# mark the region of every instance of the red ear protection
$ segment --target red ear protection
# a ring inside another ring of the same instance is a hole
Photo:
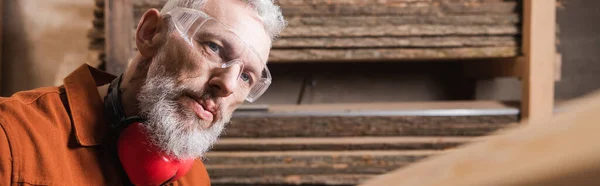
[[[109,127],[116,131],[123,129],[118,138],[117,146],[118,156],[121,163],[131,183],[135,185],[161,185],[178,179],[185,175],[192,167],[194,159],[188,159],[182,160],[169,156],[164,153],[157,147],[152,144],[145,133],[145,129],[140,122],[145,119],[137,116],[127,117],[123,108],[119,89],[122,76],[122,74],[112,81],[109,87],[108,92],[104,100],[105,114],[109,122]]]
[[[179,179],[181,177],[187,173],[193,165],[194,159],[179,160],[163,154],[159,149],[150,143],[148,138],[144,133],[144,129],[141,123],[136,122],[129,125],[121,134],[118,141],[118,155],[122,165],[130,180],[135,185],[158,185]]]

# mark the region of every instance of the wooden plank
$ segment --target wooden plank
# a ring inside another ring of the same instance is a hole
[[[402,185],[421,186],[444,185],[500,185],[523,186],[547,186],[597,185],[600,181],[600,148],[600,137],[598,133],[600,129],[598,122],[600,118],[600,92],[596,92],[583,98],[572,101],[564,106],[567,110],[560,114],[541,119],[529,120],[516,128],[499,133],[482,141],[464,146],[442,155],[426,159],[422,161],[375,178],[362,184],[362,186],[377,186],[384,185],[391,186]]]
[[[405,48],[427,48],[474,47],[503,46],[518,47],[514,36],[441,36],[427,37],[420,36],[416,37],[370,37],[348,38],[331,37],[323,38],[308,38],[304,37],[298,38],[280,38],[273,43],[273,49],[309,48],[392,48],[400,47]]]
[[[315,104],[295,105],[287,104],[269,105],[269,112],[304,112],[308,111],[315,112],[330,112],[341,111],[348,112],[374,110],[378,111],[401,110],[421,110],[458,109],[513,109],[518,107],[518,103],[514,102],[484,101],[433,101],[427,102],[423,101],[419,102],[416,101],[412,102],[381,102],[359,103],[346,103],[324,104]]]
[[[106,56],[106,72],[117,75],[123,73],[129,61],[133,54],[133,45],[132,41],[133,35],[131,31],[132,25],[134,25],[133,20],[133,8],[131,0],[105,0],[105,30],[106,44],[105,48]]]
[[[371,4],[375,4],[388,5],[392,6],[396,5],[398,6],[408,4],[414,4],[427,2],[431,2],[432,0],[403,0],[383,1],[358,0],[279,0],[278,3],[279,4],[283,6],[289,6],[306,5],[329,4],[339,4],[358,5],[356,6]],[[437,0],[433,0],[434,1],[439,1]]]
[[[235,112],[231,122],[227,127],[227,131],[222,137],[227,138],[258,138],[281,137],[328,137],[359,136],[478,136],[502,129],[518,121],[518,112],[505,112],[495,115],[489,113],[482,115],[469,115],[469,111],[479,110],[488,111],[496,110],[505,111],[515,110],[519,107],[515,103],[488,101],[450,101],[448,102],[423,102],[389,103],[334,104],[281,105],[270,105],[267,112]],[[412,113],[406,116],[390,115],[367,115],[364,113],[384,113],[393,111],[403,111]],[[444,116],[416,115],[428,111],[440,112],[447,111],[452,115]],[[342,116],[338,113],[347,114],[352,114],[352,116]],[[457,115],[462,112],[467,114]]]
[[[515,57],[519,53],[517,47],[466,47],[462,48],[378,48],[356,49],[277,49],[271,50],[269,61],[272,63],[299,62],[317,62],[321,61],[332,62],[345,62],[349,61],[374,62],[379,62],[387,60],[439,60],[464,59],[493,58]]]
[[[489,26],[471,25],[436,25],[424,24],[422,25],[381,25],[369,27],[358,26],[354,27],[328,26],[291,27],[285,29],[285,31],[281,33],[281,37],[366,37],[399,36],[422,36],[459,35],[463,36],[472,35],[514,35],[519,33],[519,28],[515,25],[493,25]]]
[[[271,175],[288,175],[311,174],[380,174],[414,162],[432,155],[436,155],[447,151],[438,150],[392,150],[388,151],[280,151],[258,152],[210,152],[206,154],[206,158],[205,165],[211,177],[218,177],[241,176],[245,177]]]
[[[446,149],[455,147],[461,144],[467,143],[475,140],[475,137],[353,137],[325,138],[311,137],[309,138],[224,138],[218,141],[211,151],[280,151],[303,150],[317,150],[321,151],[328,150],[328,151],[335,150],[414,150],[437,149]]]
[[[314,17],[294,16],[287,18],[289,28],[290,27],[321,26],[366,26],[389,25],[423,24],[444,25],[510,25],[519,24],[521,20],[517,12],[512,13],[498,14],[470,15],[428,15],[424,16],[406,15],[384,16],[326,16]]]
[[[344,186],[355,185],[367,180],[375,176],[376,174],[310,174],[306,175],[266,175],[247,177],[216,177],[218,178],[211,177],[211,185],[218,186],[241,186],[245,185],[249,186],[264,185],[327,185],[334,186],[332,185]]]
[[[352,117],[348,116],[342,116],[338,117],[332,116],[302,116],[294,117],[290,116],[274,117],[235,117],[227,127],[227,131],[223,134],[223,138],[261,138],[284,137],[336,137],[359,136],[482,136],[505,128],[518,121],[518,115],[501,115],[497,116],[356,116]]]
[[[283,2],[281,2],[284,15],[289,16],[297,15],[298,16],[312,16],[335,15],[407,15],[411,14],[422,15],[432,14],[434,12],[443,12],[450,14],[470,13],[475,14],[482,13],[502,13],[514,11],[517,3],[513,1],[502,2],[498,1],[491,1],[488,3],[470,3],[467,1],[449,1],[433,0],[435,1],[408,2],[410,3],[389,1],[372,1],[364,3],[360,3],[339,1],[335,2],[319,1],[312,2],[308,1],[304,4],[288,6]]]
[[[525,58],[524,68],[522,82],[522,106],[523,118],[534,120],[547,118],[552,115],[554,96],[554,77],[556,53],[556,0],[537,1],[529,0],[525,0],[524,5],[523,54]]]

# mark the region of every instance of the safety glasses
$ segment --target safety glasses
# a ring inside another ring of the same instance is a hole
[[[229,78],[235,78],[237,88],[243,93],[247,93],[246,101],[253,102],[261,96],[268,88],[272,80],[271,75],[266,65],[266,58],[262,58],[256,50],[236,33],[234,29],[229,26],[218,21],[202,11],[186,8],[175,8],[164,14],[170,16],[177,32],[179,32],[185,41],[191,46],[202,56],[213,63],[216,67],[221,68],[228,74]]]

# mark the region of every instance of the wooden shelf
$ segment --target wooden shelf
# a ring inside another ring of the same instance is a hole
[[[560,61],[555,51],[555,0],[539,1],[528,0],[484,1],[419,1],[409,0],[387,1],[341,0],[278,0],[290,25],[274,43],[270,58],[273,63],[302,63],[306,65],[323,62],[370,62],[435,61],[454,60],[462,62],[467,76],[476,78],[506,76],[520,78],[523,82],[522,104],[486,101],[430,102],[340,104],[289,105],[250,106],[255,108],[241,108],[236,111],[221,141],[207,156],[207,167],[214,185],[297,184],[354,185],[374,176],[409,164],[426,157],[446,152],[445,150],[515,126],[521,119],[538,120],[551,116],[553,111],[553,85]],[[121,40],[134,38],[126,34],[116,37],[110,33],[129,33],[146,8],[160,8],[167,0],[148,1],[136,0],[96,0],[98,8],[95,12],[94,31],[90,32],[91,48],[106,51],[107,67],[119,67],[113,73],[119,74],[126,58],[120,53],[108,52],[115,49],[132,47]],[[104,23],[104,17],[115,21]],[[127,18],[115,20],[123,16]]]

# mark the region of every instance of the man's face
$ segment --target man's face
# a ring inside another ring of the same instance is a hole
[[[181,158],[198,157],[208,150],[211,145],[215,143],[224,126],[229,120],[233,112],[247,97],[254,81],[259,78],[270,50],[271,42],[256,14],[241,1],[237,0],[210,0],[204,7],[204,11],[215,19],[206,22],[193,32],[184,34],[174,31],[168,34],[166,41],[157,55],[153,57],[145,82],[139,94],[138,99],[141,115],[147,119],[146,124],[150,138],[161,148],[171,154]],[[221,65],[232,61],[226,68]]]

